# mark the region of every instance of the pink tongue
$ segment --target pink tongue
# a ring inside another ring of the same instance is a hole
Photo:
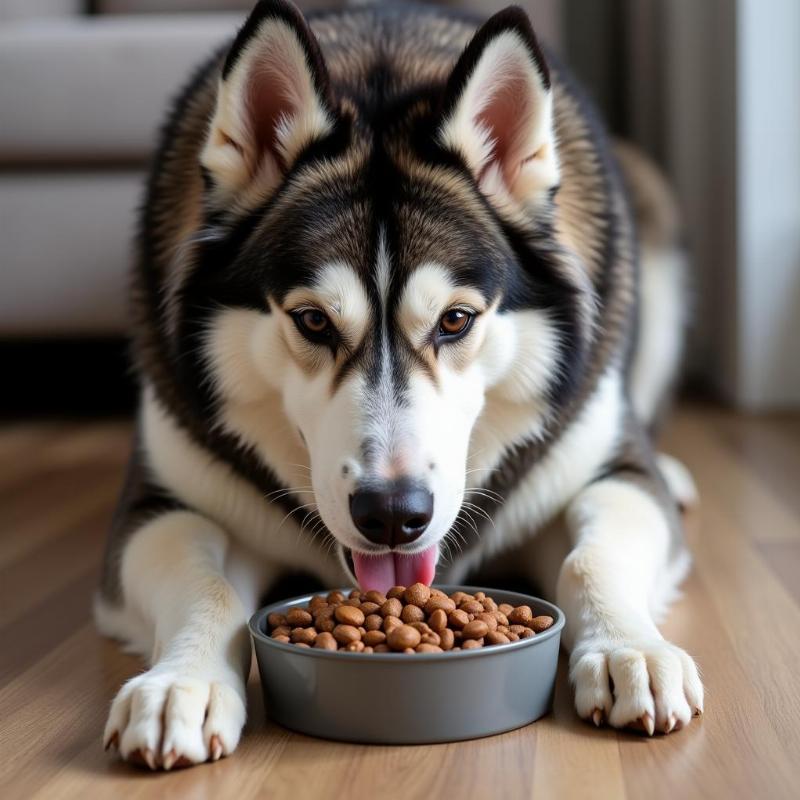
[[[418,582],[429,585],[434,579],[437,544],[423,551],[412,555],[402,555],[391,552],[377,556],[352,552],[356,576],[362,591],[375,590],[384,593],[396,585],[409,586]]]

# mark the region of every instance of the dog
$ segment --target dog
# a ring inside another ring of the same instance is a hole
[[[328,587],[353,583],[380,590],[435,579],[455,583],[508,562],[546,591],[567,614],[566,638],[577,714],[595,723],[669,733],[687,725],[703,709],[703,690],[694,661],[655,627],[690,565],[679,509],[695,500],[691,477],[681,464],[654,453],[651,434],[678,367],[684,319],[684,265],[677,216],[663,180],[635,150],[611,145],[594,111],[563,67],[541,49],[526,13],[513,6],[483,22],[445,9],[377,4],[308,17],[284,0],[262,0],[231,43],[205,63],[173,106],[153,166],[141,215],[133,290],[133,355],[142,393],[133,456],[109,541],[94,613],[101,632],[124,641],[151,666],[122,686],[110,709],[104,740],[126,760],[162,770],[220,759],[236,750],[246,716],[245,685],[252,658],[246,622],[264,592],[286,573],[303,569]]]

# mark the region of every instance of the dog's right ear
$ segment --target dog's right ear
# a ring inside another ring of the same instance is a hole
[[[239,32],[226,58],[219,83],[217,101],[201,160],[211,179],[213,201],[248,209],[267,197],[278,185],[301,151],[311,143],[331,132],[334,121],[328,74],[318,43],[300,11],[291,3],[284,0],[261,0]]]

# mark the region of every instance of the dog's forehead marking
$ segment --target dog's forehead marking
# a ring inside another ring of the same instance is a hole
[[[412,272],[401,294],[398,318],[400,323],[412,342],[417,343],[419,339],[433,329],[441,315],[455,303],[467,305],[480,312],[486,309],[486,299],[483,294],[474,288],[456,283],[451,273],[442,263],[428,262],[420,265]]]
[[[349,264],[342,262],[329,262],[320,269],[316,281],[309,287],[299,287],[291,291],[287,296],[285,304],[290,306],[313,301],[331,316],[335,325],[356,342],[362,338],[366,332],[370,317],[369,304],[366,291],[358,274]]]

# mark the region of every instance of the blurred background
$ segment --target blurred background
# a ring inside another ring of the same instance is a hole
[[[125,367],[126,284],[135,209],[141,197],[143,176],[166,106],[197,62],[235,31],[251,1],[231,0],[0,0],[0,353],[11,371],[0,404],[4,414],[96,412],[131,408],[132,394]],[[688,384],[749,412],[800,406],[800,57],[800,2],[791,0],[532,0],[525,2],[539,34],[573,68],[603,112],[611,130],[640,144],[670,175],[685,213],[687,243],[692,257],[693,317],[687,356]],[[506,4],[501,1],[456,3],[487,14]],[[325,4],[300,2],[304,10]]]

